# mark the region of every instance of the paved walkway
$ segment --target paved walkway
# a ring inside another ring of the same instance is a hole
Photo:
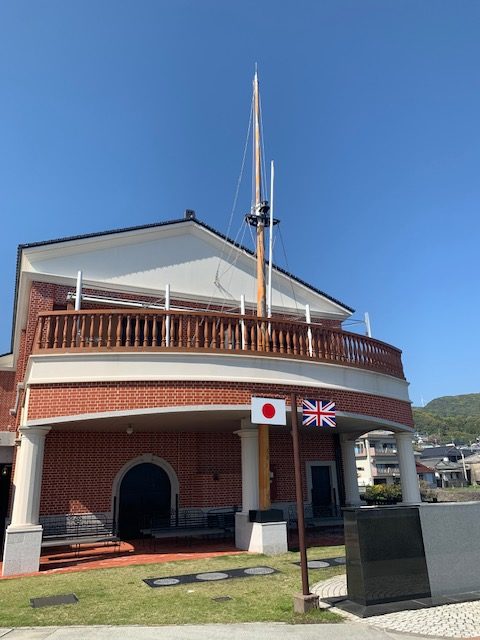
[[[396,634],[357,623],[335,624],[307,624],[290,625],[279,623],[251,623],[249,624],[147,627],[130,626],[114,627],[110,626],[46,628],[0,629],[0,639],[5,640],[110,640],[118,638],[125,640],[257,640],[261,638],[265,640],[391,640],[422,640],[419,635]]]
[[[354,620],[359,624],[367,625],[372,628],[378,628],[406,633],[416,633],[423,636],[449,638],[480,638],[480,602],[476,601],[428,608],[420,610],[405,611],[375,616],[368,618],[360,619],[339,609],[331,609],[350,620]],[[346,574],[315,584],[311,590],[322,598],[337,597],[347,594]]]

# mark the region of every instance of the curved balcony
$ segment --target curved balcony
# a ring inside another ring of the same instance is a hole
[[[39,314],[33,348],[33,354],[52,353],[144,351],[172,351],[264,355],[329,363],[366,369],[404,379],[400,350],[380,341],[356,334],[319,325],[273,318],[269,319],[213,312],[170,310],[128,310],[122,309],[43,312]]]

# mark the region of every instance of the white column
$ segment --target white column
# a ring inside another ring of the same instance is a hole
[[[51,430],[47,425],[38,427],[24,427],[20,429],[21,439],[19,449],[17,453],[14,482],[14,499],[11,523],[6,531],[3,567],[3,575],[9,575],[34,572],[38,570],[41,546],[42,528],[38,523],[45,439],[46,434]]]
[[[342,436],[341,441],[341,447],[343,463],[345,494],[345,500],[346,506],[361,506],[361,502],[358,484],[355,450],[355,440],[349,439],[345,436]]]
[[[400,472],[400,476],[402,491],[402,502],[405,504],[419,504],[421,500],[420,494],[414,454],[412,442],[412,434],[408,432],[395,433]]]
[[[258,463],[259,465],[258,452],[258,429],[251,426],[247,428],[242,425],[242,429],[235,433],[241,438],[241,456],[242,478],[242,513],[248,514],[249,510],[258,509],[259,505]]]
[[[241,443],[242,478],[242,511],[236,514],[235,523],[235,544],[237,548],[247,550],[251,552],[273,555],[284,553],[288,551],[286,521],[265,523],[257,522],[250,522],[249,511],[259,509],[259,495],[258,468],[259,464],[258,447],[258,429],[246,420],[242,420],[242,428],[235,433],[240,437]]]

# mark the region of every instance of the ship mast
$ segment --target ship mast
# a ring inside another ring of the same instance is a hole
[[[266,296],[265,273],[265,243],[264,236],[265,222],[262,209],[261,172],[261,150],[260,127],[260,115],[259,92],[258,74],[256,70],[254,78],[254,122],[255,156],[255,206],[254,211],[257,216],[256,252],[257,258],[257,316],[264,318],[266,315]],[[269,205],[264,204],[263,210]]]
[[[256,70],[253,82],[253,114],[254,126],[253,139],[255,186],[254,199],[251,212],[246,216],[247,222],[252,226],[256,227],[256,246],[257,268],[257,316],[261,318],[266,318],[266,288],[265,265],[265,227],[268,220],[269,205],[267,201],[263,200],[262,187],[262,149],[260,115],[260,100],[258,74]],[[265,342],[262,338],[262,344]]]
[[[256,229],[256,245],[257,297],[257,316],[260,320],[257,327],[259,342],[263,351],[266,346],[267,335],[266,314],[265,239],[265,227],[269,222],[268,212],[270,208],[267,200],[263,200],[262,187],[262,150],[260,112],[260,101],[258,75],[256,70],[253,82],[253,119],[254,123],[253,134],[254,165],[255,177],[255,192],[251,211],[246,217],[247,222]],[[259,425],[258,430],[259,454],[259,505],[261,510],[267,510],[271,507],[270,494],[270,465],[269,442],[269,425]],[[279,221],[274,220],[274,224]]]

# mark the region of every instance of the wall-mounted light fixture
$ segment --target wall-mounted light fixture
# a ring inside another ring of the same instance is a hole
[[[134,430],[132,425],[130,424],[129,424],[126,429],[127,436],[128,435],[132,435]]]

